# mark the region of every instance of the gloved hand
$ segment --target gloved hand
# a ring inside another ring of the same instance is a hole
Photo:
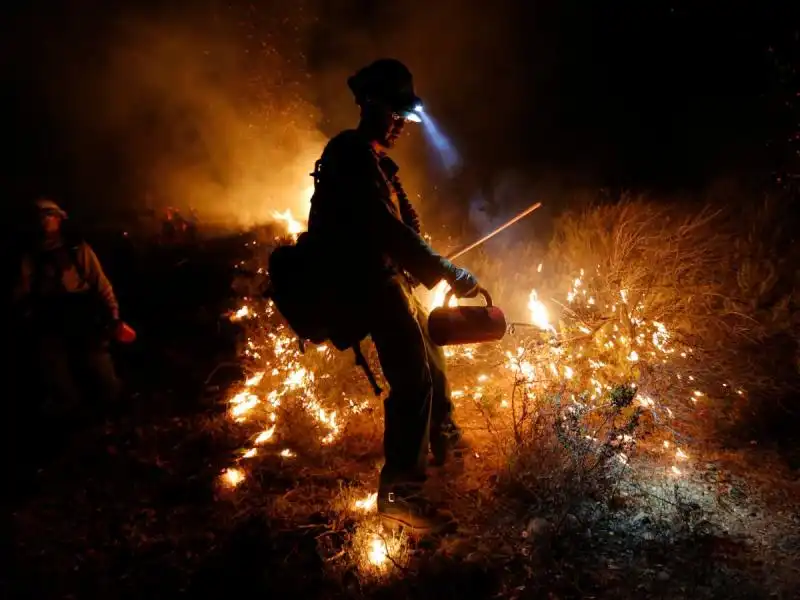
[[[116,341],[120,343],[130,343],[136,340],[136,332],[126,323],[120,320],[117,320],[114,325],[113,336]]]
[[[444,278],[450,286],[455,296],[458,297],[471,298],[477,296],[479,291],[479,284],[477,279],[472,273],[465,269],[453,265],[450,261],[446,261],[445,268],[446,270]]]

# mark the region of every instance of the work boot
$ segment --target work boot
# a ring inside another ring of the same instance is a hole
[[[449,460],[462,461],[469,447],[464,439],[460,429],[453,425],[432,439],[430,445],[431,447],[432,457],[430,462],[432,466],[440,467],[445,465]]]
[[[378,512],[382,519],[383,523],[391,529],[406,529],[413,535],[435,535],[454,531],[457,527],[457,522],[451,513],[438,509],[428,500],[421,495],[421,490],[403,490],[395,488],[394,491],[379,492],[377,503]]]

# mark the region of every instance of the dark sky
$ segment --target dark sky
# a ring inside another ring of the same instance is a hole
[[[193,177],[204,181],[204,195],[232,189],[258,171],[281,173],[288,156],[306,155],[307,129],[322,130],[322,139],[351,124],[356,114],[343,80],[362,63],[387,54],[405,60],[416,74],[418,91],[465,158],[460,186],[490,188],[506,176],[531,182],[547,180],[562,186],[610,186],[667,192],[699,190],[719,179],[755,177],[775,167],[767,142],[790,134],[782,99],[787,92],[774,67],[774,51],[790,53],[797,44],[798,12],[791,2],[569,0],[468,2],[460,1],[282,0],[268,3],[210,0],[171,2],[60,0],[5,9],[1,64],[4,84],[3,128],[8,158],[2,161],[2,193],[14,201],[46,190],[75,203],[101,207],[135,205],[142,194],[168,179],[175,190]],[[266,144],[246,169],[241,157],[254,136]],[[401,155],[412,163],[426,152],[414,134]],[[412,180],[424,179],[417,168]]]

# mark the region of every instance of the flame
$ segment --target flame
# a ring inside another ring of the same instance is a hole
[[[235,468],[230,468],[223,471],[222,478],[223,482],[227,487],[234,488],[244,481],[245,477],[244,472],[239,469]]]
[[[376,507],[377,503],[377,493],[372,493],[365,498],[360,500],[356,500],[353,505],[355,509],[366,512],[372,510]]]
[[[440,281],[433,289],[431,293],[431,300],[428,307],[431,310],[444,306],[444,302],[447,294],[450,290],[450,285],[444,281]],[[458,307],[458,300],[453,295],[448,302],[448,307]]]
[[[245,398],[237,400],[239,396],[235,397],[231,402],[234,404],[230,410],[231,415],[237,420],[243,420],[249,412],[259,404],[260,400],[255,396],[251,394],[247,394]]]
[[[284,223],[288,234],[295,237],[306,230],[306,228],[304,224],[294,218],[290,209],[288,209],[283,212],[273,211],[272,216],[275,220]]]
[[[232,321],[236,321],[241,320],[253,315],[248,305],[244,305],[232,314],[231,319]]]
[[[257,444],[262,444],[268,441],[273,437],[275,431],[275,427],[274,425],[263,431],[255,438],[254,443]]]
[[[247,379],[245,383],[245,387],[251,387],[256,386],[260,383],[264,375],[264,371],[257,373],[251,377]]]
[[[368,554],[368,559],[371,564],[375,566],[381,566],[386,562],[388,553],[387,545],[385,541],[376,535],[371,541],[370,544]]]
[[[535,289],[531,291],[529,298],[528,307],[530,311],[531,323],[545,331],[556,331],[550,323],[546,307],[542,302],[538,300],[538,296]]]

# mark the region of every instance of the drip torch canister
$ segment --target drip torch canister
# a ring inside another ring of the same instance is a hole
[[[489,292],[480,287],[479,293],[486,300],[486,306],[464,306],[448,307],[449,301],[452,296],[452,291],[448,292],[443,306],[435,308],[429,315],[428,324],[429,334],[433,342],[440,346],[478,343],[498,341],[503,338],[507,329],[506,319],[501,309],[493,305]]]

